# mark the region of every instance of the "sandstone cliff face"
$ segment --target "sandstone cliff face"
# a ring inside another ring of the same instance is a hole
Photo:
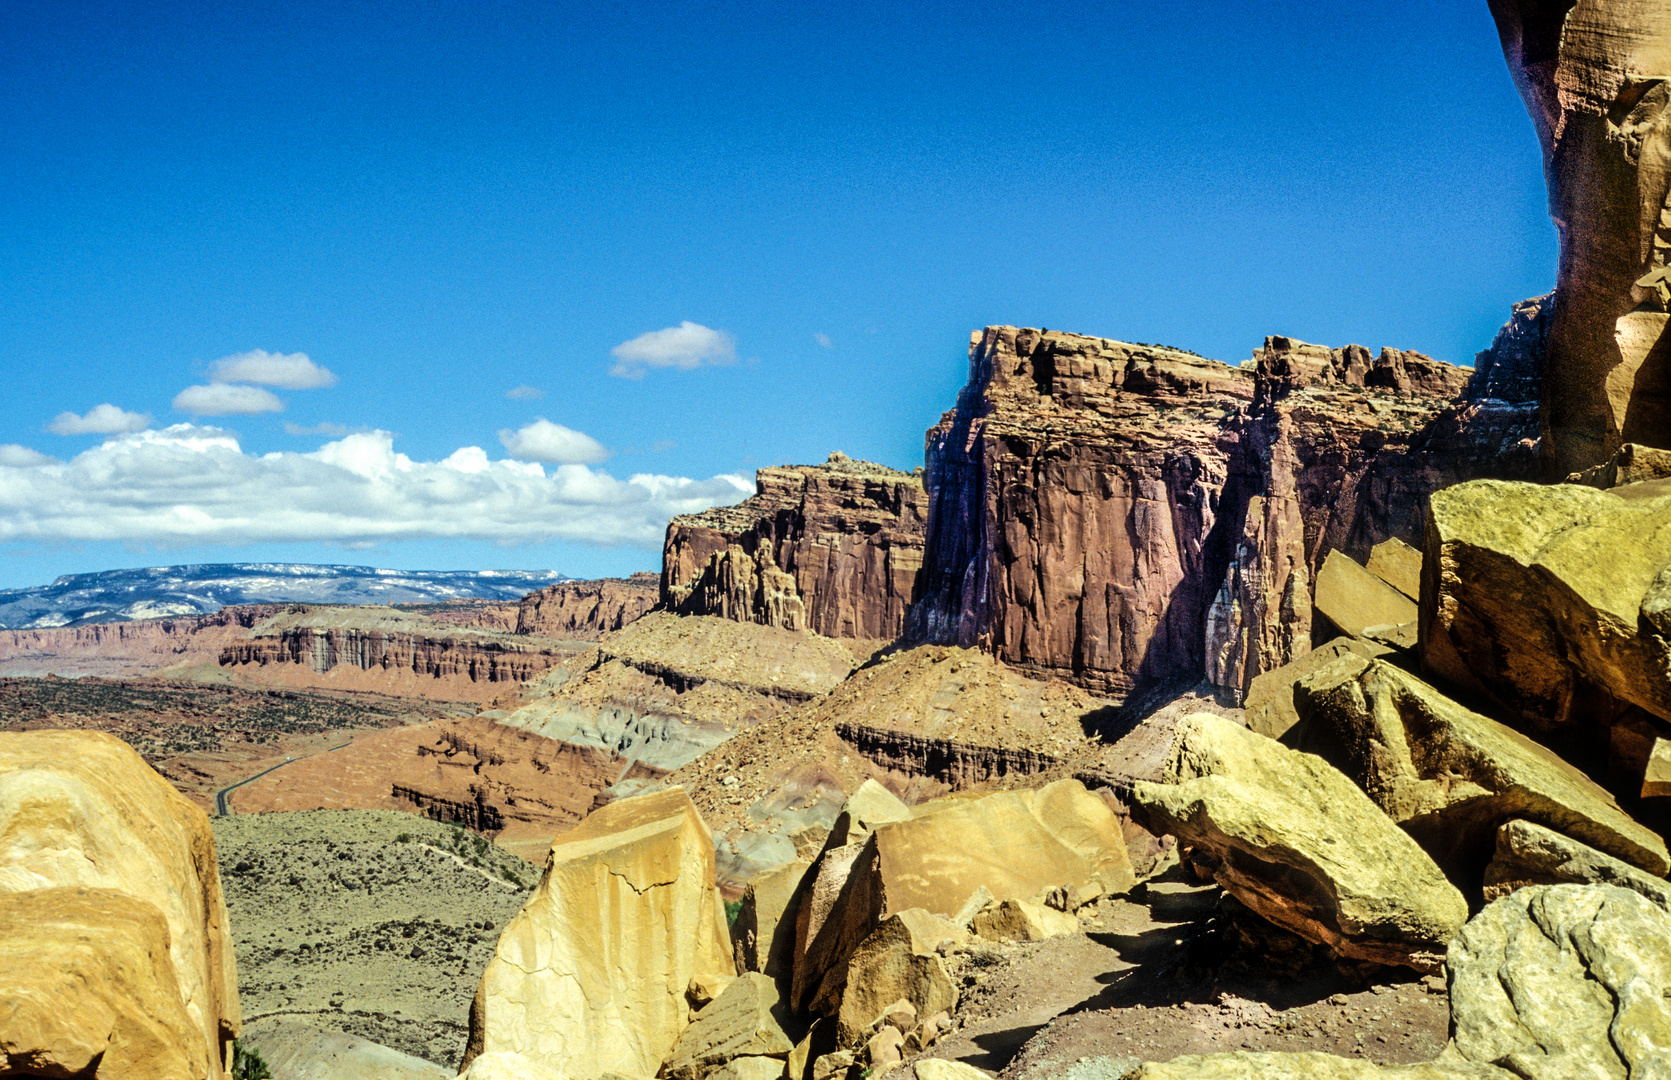
[[[1008,663],[1116,694],[1205,673],[1214,683],[1239,695],[1257,675],[1310,649],[1310,581],[1329,550],[1338,548],[1361,559],[1380,539],[1420,537],[1423,500],[1436,488],[1478,475],[1521,475],[1531,468],[1531,410],[1522,404],[1461,398],[1469,373],[1416,353],[1326,348],[1274,337],[1241,369],[1175,350],[1053,332],[994,326],[972,337],[969,382],[954,409],[928,434],[926,477],[932,508],[919,601],[910,611],[907,640],[982,647]]]
[[[667,528],[661,583],[661,604],[682,614],[710,615],[790,629],[813,631],[828,637],[890,640],[899,634],[916,586],[927,516],[927,497],[919,477],[834,454],[825,465],[763,468],[757,472],[757,494],[741,504],[675,518]]]
[[[400,691],[407,682],[420,682],[425,695],[460,700],[486,700],[509,685],[533,679],[572,653],[551,642],[495,632],[436,626],[419,617],[376,606],[340,608],[294,606],[254,627],[247,638],[229,643],[220,651],[222,667],[276,667],[282,679],[284,665],[296,665],[293,681],[312,682],[304,673],[323,676],[343,667],[395,679],[386,689]]]
[[[1671,283],[1671,8],[1655,0],[1490,0],[1508,66],[1539,134],[1551,209],[1561,239],[1545,372],[1551,391],[1543,399],[1544,460],[1548,473],[1557,477],[1601,463],[1625,441],[1671,447],[1671,338],[1666,332]]]
[[[606,633],[618,630],[652,608],[659,598],[658,575],[641,571],[625,579],[614,578],[560,583],[531,593],[520,602],[514,627],[516,633],[566,639],[596,640]]]
[[[0,894],[10,894],[0,913],[0,928],[23,936],[0,945],[0,965],[25,982],[7,978],[6,1048],[27,1074],[70,1075],[91,1062],[101,1076],[219,1076],[226,1047],[241,1027],[233,954],[208,820],[124,743],[102,733],[56,732],[0,733]],[[40,1044],[25,1047],[14,1040],[25,1035]]]
[[[214,661],[225,644],[240,637],[254,625],[283,611],[283,605],[228,606],[212,614],[84,625],[71,628],[0,630],[0,672],[10,675],[43,676],[50,673],[65,676],[96,675],[113,678],[130,677],[180,663]]]

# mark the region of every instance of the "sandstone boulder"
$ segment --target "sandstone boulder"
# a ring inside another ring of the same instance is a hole
[[[478,1055],[460,1074],[460,1080],[567,1080],[566,1075],[555,1068],[518,1053],[510,1051],[494,1051]]]
[[[1539,732],[1581,728],[1584,724],[1609,723],[1626,703],[1671,721],[1671,654],[1666,627],[1654,625],[1654,590],[1671,558],[1671,498],[1623,499],[1613,493],[1570,485],[1551,486],[1479,481],[1436,492],[1431,501],[1425,553],[1421,629],[1424,664],[1439,676],[1501,705],[1509,716]],[[1594,743],[1605,745],[1605,733],[1594,733]]]
[[[1671,451],[1626,443],[1605,463],[1567,476],[1565,482],[1606,489],[1671,478]]]
[[[1134,783],[1134,812],[1151,830],[1167,832],[1194,846],[1196,862],[1208,862],[1218,883],[1262,918],[1347,957],[1434,971],[1443,955],[1446,943],[1467,917],[1466,903],[1429,857],[1350,780],[1317,757],[1292,750],[1219,717],[1199,713],[1180,721],[1165,783]]]
[[[1039,941],[1051,937],[1079,932],[1080,926],[1078,918],[1035,901],[1017,898],[1004,900],[975,915],[972,930],[979,936],[990,940],[1011,941]]]
[[[786,978],[792,969],[794,949],[795,905],[802,882],[811,866],[811,861],[797,860],[768,870],[751,880],[745,891],[732,930],[735,960],[738,971],[759,971],[773,978]]]
[[[779,1058],[755,1056],[746,1056],[733,1059],[707,1076],[707,1080],[782,1080],[785,1074],[785,1062]]]
[[[1416,621],[1418,612],[1416,602],[1341,552],[1330,551],[1317,575],[1313,602],[1316,609],[1344,634],[1360,638],[1368,627],[1393,626]]]
[[[0,894],[0,1050],[0,1075],[96,1076],[103,1080],[199,1080],[222,1073],[218,1047],[205,1043],[200,1020],[188,1014],[170,955],[168,928],[160,909],[127,893],[83,887],[59,887]]]
[[[685,993],[694,975],[735,973],[722,906],[715,884],[712,837],[682,788],[611,802],[553,843],[539,887],[502,934],[475,996],[465,1065],[481,1054],[512,1050],[561,1073],[569,1080],[588,1080],[609,1071],[645,1078],[655,1073],[689,1021]]]
[[[1203,1055],[1184,1055],[1165,1063],[1148,1063],[1128,1073],[1120,1080],[1516,1080],[1516,1075],[1490,1065],[1443,1061],[1408,1065],[1380,1065],[1368,1060],[1343,1058],[1320,1052],[1275,1052],[1241,1051]]]
[[[963,937],[961,932],[949,923],[917,908],[890,915],[856,950],[849,964],[837,1019],[838,1044],[851,1047],[864,1039],[888,1010],[903,1000],[921,1017],[956,1008],[957,990],[936,950],[942,939]]]
[[[852,953],[886,915],[916,907],[947,918],[958,912],[971,894],[984,886],[994,898],[1035,897],[1046,889],[1064,885],[1071,889],[1095,880],[1104,895],[1126,891],[1135,881],[1117,817],[1107,804],[1075,780],[1062,780],[1035,791],[1010,791],[981,796],[950,796],[918,806],[908,820],[879,825],[861,848],[845,860],[845,877],[837,889],[835,871],[816,885],[802,911],[816,918],[825,897],[832,897],[818,933],[797,937],[798,949],[794,979],[796,1007],[828,1014],[837,1008]],[[852,850],[851,846],[826,853],[825,859]]]
[[[992,1075],[966,1063],[947,1059],[923,1058],[913,1064],[917,1080],[992,1080]]]
[[[282,1017],[247,1024],[239,1046],[256,1048],[276,1076],[287,1080],[451,1080],[456,1072],[429,1061],[347,1033],[317,1027]]]
[[[144,1000],[160,1019],[180,1014],[189,1019],[187,1040],[158,1057],[222,1068],[241,1026],[234,961],[209,820],[120,739],[80,730],[0,733],[0,896],[14,892],[20,905],[37,889],[68,897],[63,887],[78,887],[104,899],[82,902],[56,932],[67,960],[92,973],[103,965],[108,974],[92,977],[90,996],[119,993],[116,987],[136,980],[151,988]],[[127,929],[112,927],[107,960],[96,959],[100,903]],[[173,1020],[158,1020],[160,1027],[107,1027],[112,1040],[142,1036],[150,1047]],[[17,907],[8,934],[34,935],[23,912],[50,913],[48,906]],[[115,1062],[146,1051],[112,1042],[106,1057]],[[153,937],[139,911],[149,906],[163,922]],[[179,995],[176,1007],[154,996],[168,992]],[[113,894],[126,894],[135,904],[119,905]],[[9,1035],[9,1025],[0,1022],[0,1039]],[[153,958],[150,947],[160,941],[162,948]]]
[[[1297,689],[1302,722],[1286,737],[1293,745],[1322,757],[1351,778],[1453,876],[1472,886],[1489,858],[1498,826],[1515,817],[1537,822],[1660,876],[1671,869],[1664,841],[1626,815],[1606,791],[1550,750],[1508,727],[1454,703],[1417,678],[1381,660],[1343,657],[1302,681]]]
[[[1640,793],[1643,798],[1671,797],[1671,739],[1655,738],[1644,771],[1643,783]]]
[[[1384,656],[1393,651],[1386,646],[1354,637],[1339,637],[1302,655],[1289,663],[1259,676],[1253,680],[1244,702],[1244,717],[1250,729],[1273,738],[1280,738],[1299,721],[1299,713],[1294,703],[1295,686],[1300,680],[1343,656],[1354,655],[1369,658]]]
[[[1368,571],[1396,589],[1413,602],[1419,601],[1422,559],[1421,551],[1395,537],[1374,546],[1371,550],[1366,566]]]
[[[1448,1052],[1471,1062],[1500,1064],[1526,1080],[1564,1080],[1569,1077],[1628,1078],[1663,1076],[1671,1060],[1671,957],[1671,915],[1634,892],[1609,886],[1559,885],[1522,889],[1492,903],[1465,927],[1453,943],[1448,957],[1453,1039]]]
[[[833,824],[826,846],[831,847],[863,843],[878,825],[909,819],[912,815],[911,808],[873,779],[866,779],[847,799]]]
[[[699,1080],[720,1064],[744,1056],[786,1057],[795,1043],[785,1034],[782,1022],[783,1013],[778,987],[770,977],[751,971],[731,982],[709,1005],[702,1009],[679,1037],[668,1056],[660,1074],[670,1080]]]
[[[1576,884],[1607,884],[1636,891],[1671,913],[1671,883],[1552,830],[1528,821],[1509,821],[1498,830],[1495,855],[1484,873],[1484,895],[1487,902],[1529,885]]]

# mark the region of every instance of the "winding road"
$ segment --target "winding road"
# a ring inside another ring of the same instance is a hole
[[[351,745],[352,740],[302,757],[287,757],[284,761],[215,792],[216,816],[232,816],[227,799],[231,792],[293,762],[307,759]]]

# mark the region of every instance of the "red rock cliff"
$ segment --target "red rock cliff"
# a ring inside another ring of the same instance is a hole
[[[1470,373],[1415,353],[1323,348],[1271,337],[1251,365],[1235,368],[1179,350],[1052,332],[993,326],[971,338],[969,382],[954,409],[928,435],[926,476],[931,508],[919,602],[910,611],[907,640],[982,647],[1010,664],[1056,675],[1113,695],[1205,674],[1224,689],[1239,694],[1253,676],[1310,649],[1311,576],[1332,547],[1360,556],[1382,538],[1418,538],[1425,496],[1438,486],[1474,476],[1530,468],[1527,406],[1455,399]]]
[[[624,579],[615,578],[564,582],[531,593],[521,601],[515,624],[515,632],[567,639],[596,640],[606,633],[620,629],[653,607],[659,597],[659,580],[656,574],[641,572]]]
[[[835,454],[825,465],[763,468],[757,472],[757,494],[739,505],[676,518],[669,525],[664,546],[661,604],[682,614],[709,615],[844,638],[891,639],[899,635],[921,566],[928,500],[919,477]]]

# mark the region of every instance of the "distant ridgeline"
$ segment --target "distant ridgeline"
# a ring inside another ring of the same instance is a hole
[[[433,603],[469,599],[510,601],[548,585],[570,579],[554,571],[485,570],[479,571],[408,571],[337,565],[232,563],[126,569],[63,576],[45,587],[0,591],[0,629],[48,628],[211,613],[227,605],[266,603],[373,604]]]

